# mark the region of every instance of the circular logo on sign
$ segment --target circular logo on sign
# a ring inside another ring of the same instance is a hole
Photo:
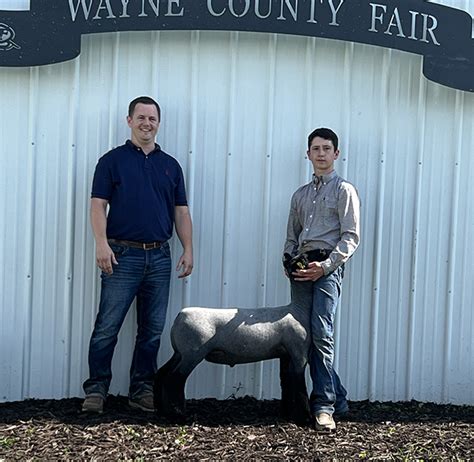
[[[0,51],[8,51],[14,49],[19,49],[22,48],[13,41],[15,37],[15,31],[11,27],[5,24],[0,23]]]

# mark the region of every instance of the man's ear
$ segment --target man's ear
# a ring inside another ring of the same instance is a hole
[[[340,152],[341,151],[337,150],[335,152],[335,158],[336,160],[339,156]]]

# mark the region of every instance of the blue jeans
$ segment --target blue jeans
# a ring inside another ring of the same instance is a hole
[[[138,326],[135,347],[130,372],[129,397],[133,398],[153,390],[153,376],[157,369],[157,357],[161,336],[165,322],[169,295],[171,264],[169,243],[165,243],[159,249],[147,250],[112,244],[111,247],[119,264],[113,266],[113,275],[101,273],[101,292],[99,308],[89,347],[89,379],[84,382],[83,387],[86,394],[97,394],[106,397],[112,377],[111,366],[113,353],[117,342],[118,333],[135,296],[137,300],[137,322]]]
[[[326,412],[332,415],[335,411],[343,411],[347,406],[346,397],[347,393],[333,367],[334,355],[334,322],[337,304],[340,294],[344,269],[340,266],[332,273],[319,279],[313,283],[313,303],[311,317],[312,341],[310,356],[310,373],[313,385],[313,390],[311,394],[311,410],[313,414],[320,412]]]

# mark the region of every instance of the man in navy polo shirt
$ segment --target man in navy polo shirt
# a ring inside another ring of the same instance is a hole
[[[130,374],[129,405],[146,411],[153,411],[153,382],[161,336],[165,321],[169,294],[171,267],[170,249],[168,241],[172,235],[174,224],[183,248],[176,270],[181,272],[178,277],[183,278],[191,274],[193,266],[192,233],[192,223],[188,208],[183,174],[180,166],[174,158],[164,152],[154,141],[160,124],[161,112],[158,103],[149,97],[138,97],[130,103],[127,121],[131,131],[131,140],[107,153],[99,159],[94,175],[91,198],[91,222],[96,242],[96,259],[98,267],[102,270],[100,303],[89,350],[89,377],[83,385],[86,396],[82,408],[86,412],[102,412],[111,380],[111,362],[119,331],[130,306],[136,296],[138,329]]]

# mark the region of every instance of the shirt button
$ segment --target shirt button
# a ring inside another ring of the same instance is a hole
[[[310,219],[311,218],[314,216],[310,215]]]
[[[317,203],[315,202],[317,201],[313,201],[313,204]]]
[[[304,230],[309,231],[309,229],[307,228]]]

